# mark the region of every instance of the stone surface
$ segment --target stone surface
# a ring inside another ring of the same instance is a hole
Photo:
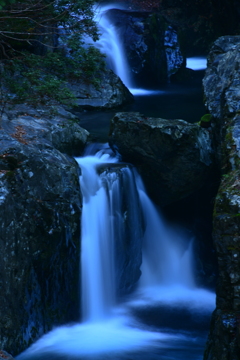
[[[177,31],[170,25],[157,13],[145,12],[129,11],[117,9],[112,9],[107,12],[112,24],[117,28],[118,35],[123,43],[125,53],[130,69],[130,75],[133,79],[133,82],[139,86],[143,84],[151,86],[161,84],[167,81],[170,76],[176,72],[183,64],[184,59],[181,53],[178,41]]]
[[[240,236],[240,145],[239,139],[240,133],[240,117],[239,113],[240,95],[240,36],[226,36],[218,39],[213,45],[208,58],[208,68],[203,82],[206,101],[209,111],[214,116],[213,125],[215,132],[216,150],[222,170],[222,180],[216,197],[213,218],[213,235],[218,261],[219,273],[216,293],[217,297],[215,313],[213,313],[211,327],[204,358],[206,360],[239,360],[240,348]]]
[[[230,116],[240,110],[240,93],[239,89],[240,85],[240,60],[239,56],[240,48],[240,36],[224,36],[216,40],[208,56],[208,65],[203,82],[205,97],[205,104],[213,116],[219,119],[229,115]]]
[[[183,120],[167,120],[159,118],[147,118],[138,113],[117,113],[111,121],[110,134],[110,144],[114,150],[120,153],[123,161],[129,162],[135,165],[140,173],[147,188],[149,194],[162,205],[165,205],[178,200],[187,196],[201,187],[209,174],[212,164],[212,153],[210,133],[206,129],[202,129],[199,125],[187,123]]]
[[[127,88],[123,83],[119,77],[110,70],[106,70],[106,71],[102,73],[99,79],[99,87],[96,88],[93,84],[81,83],[77,81],[69,83],[69,87],[75,96],[76,98],[76,104],[78,108],[87,109],[107,109],[116,108],[133,101],[134,100],[133,96]]]
[[[0,154],[0,245],[1,258],[0,269],[0,316],[1,320],[0,333],[0,347],[16,355],[54,325],[79,319],[78,287],[79,279],[79,242],[80,230],[79,221],[81,210],[81,199],[78,179],[79,175],[79,168],[74,159],[68,156],[65,152],[80,154],[88,138],[88,133],[75,124],[71,124],[70,120],[75,117],[61,109],[54,109],[54,115],[46,108],[34,109],[24,105],[6,110],[1,121],[0,138],[1,143]]]

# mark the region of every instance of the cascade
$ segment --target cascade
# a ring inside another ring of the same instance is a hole
[[[100,166],[116,163],[117,159],[102,150],[93,155],[77,159],[82,172],[80,181],[83,197],[82,226],[82,280],[83,314],[84,319],[95,321],[105,317],[113,306],[115,293],[114,284],[114,243],[119,235],[125,236],[122,230],[125,214],[121,213],[122,205],[121,201],[122,192],[120,180],[115,172],[102,172],[99,176],[98,171]],[[173,229],[168,229],[164,224],[159,214],[146,193],[142,181],[137,173],[133,174],[130,168],[121,169],[129,178],[128,184],[131,191],[129,195],[130,205],[135,211],[136,215],[131,226],[136,228],[142,221],[142,213],[145,229],[143,241],[143,253],[142,274],[140,284],[140,288],[163,285],[171,286],[182,285],[188,288],[195,287],[192,271],[191,260],[191,243],[187,244],[178,239]],[[139,199],[142,209],[141,213],[137,211]],[[134,185],[135,179],[137,186]],[[136,187],[137,191],[133,194]],[[123,238],[119,241],[124,242]]]
[[[133,88],[131,76],[131,71],[128,64],[125,54],[124,48],[119,35],[117,29],[111,22],[108,16],[107,11],[110,9],[115,8],[122,9],[122,7],[118,5],[115,6],[111,5],[106,5],[104,6],[97,6],[95,10],[95,20],[98,24],[98,27],[101,35],[99,40],[94,43],[89,39],[88,40],[91,44],[98,48],[102,53],[106,55],[106,60],[108,67],[116,73],[121,79],[125,85],[129,89]]]
[[[83,157],[76,159],[81,170],[80,183],[83,200],[81,223],[81,311],[82,317],[79,323],[57,327],[37,341],[16,358],[19,360],[44,360],[50,357],[63,360],[72,360],[76,358],[83,360],[130,360],[201,360],[209,323],[210,315],[215,305],[215,295],[211,292],[197,287],[194,279],[193,238],[172,225],[166,223],[159,211],[147,195],[140,176],[129,164],[122,164],[106,145],[97,144],[87,148]],[[114,6],[97,7],[96,16],[102,35],[99,41],[94,45],[107,55],[108,66],[116,72],[134,95],[156,94],[156,90],[134,89],[122,44],[116,28],[109,22],[106,11]],[[137,270],[129,265],[137,254],[134,249],[125,261],[119,259],[118,245],[131,241],[137,244],[142,254],[141,276],[134,291],[123,298],[118,297],[118,289],[121,280],[117,269],[124,265],[131,281],[137,280],[131,275]],[[197,59],[197,68],[204,66],[201,59]],[[189,68],[194,66],[192,62],[188,62]]]
[[[169,310],[174,316],[179,307],[184,316],[184,325],[188,315],[193,320],[208,318],[214,306],[214,294],[206,290],[197,288],[194,282],[192,263],[191,239],[183,239],[173,228],[166,224],[147,195],[139,175],[129,167],[125,168],[125,164],[121,164],[105,144],[98,152],[93,146],[82,158],[76,159],[81,169],[80,181],[83,198],[82,223],[82,256],[81,260],[82,272],[82,305],[83,319],[82,323],[59,327],[45,335],[28,349],[17,357],[17,360],[36,359],[44,359],[50,356],[59,357],[65,360],[77,357],[81,359],[128,359],[131,353],[131,359],[151,360],[156,359],[184,360],[188,358],[192,360],[200,359],[206,334],[192,334],[185,330],[171,329],[162,322]],[[127,179],[129,198],[128,209],[130,206],[137,215],[132,217],[130,226],[134,229],[144,222],[142,275],[137,290],[125,299],[116,299],[115,262],[114,250],[116,237],[124,235],[122,227],[128,215],[122,211],[122,202],[123,187],[117,169],[113,171],[118,163]],[[155,311],[154,319],[150,326],[151,311]],[[141,212],[135,211],[140,202]],[[159,316],[161,324],[155,323]]]
[[[131,74],[131,70],[128,63],[126,56],[125,51],[120,35],[119,35],[117,27],[112,24],[107,11],[111,9],[125,9],[118,4],[110,4],[102,6],[98,5],[95,9],[95,20],[98,24],[98,26],[100,33],[100,37],[98,41],[94,42],[89,38],[84,41],[99,49],[106,56],[106,60],[107,66],[117,74],[121,79],[125,85],[130,91],[134,95],[148,95],[162,93],[158,90],[149,90],[141,88],[135,88],[134,85]]]

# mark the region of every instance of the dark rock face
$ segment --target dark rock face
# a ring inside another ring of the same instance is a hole
[[[75,124],[71,125],[69,120],[74,117],[63,110],[59,111],[52,117],[45,108],[36,110],[23,105],[5,112],[1,123],[0,136],[1,141],[0,158],[0,220],[1,224],[0,237],[0,249],[2,256],[0,266],[0,282],[1,286],[0,301],[0,316],[1,320],[0,335],[0,347],[16,355],[53,326],[68,321],[77,320],[78,316],[79,248],[79,238],[80,234],[79,221],[81,209],[81,201],[78,177],[79,173],[78,166],[75,160],[57,149],[65,152],[80,153],[87,141],[88,133]],[[78,149],[73,147],[79,145]]]
[[[86,109],[109,109],[118,107],[131,102],[134,100],[133,96],[127,88],[123,83],[119,77],[110,70],[107,70],[101,74],[100,79],[100,83],[98,88],[91,84],[82,83],[78,82],[73,82],[69,83],[69,87],[77,99],[76,104],[79,108]]]
[[[165,31],[164,44],[167,62],[167,70],[168,78],[173,75],[183,66],[184,60],[184,59],[181,53],[180,47],[178,41],[178,36],[177,31],[172,27],[174,26],[168,26],[167,30]]]
[[[240,110],[240,96],[239,92],[240,76],[239,50],[240,48],[240,36],[224,36],[216,40],[208,56],[208,67],[203,82],[206,101],[206,105],[213,116],[217,118],[221,119],[227,116],[231,116],[235,113]]]
[[[217,150],[223,173],[221,184],[215,202],[213,227],[214,225],[213,235],[217,254],[219,270],[219,276],[217,288],[217,307],[212,317],[212,322],[204,359],[209,360],[239,360],[240,348],[240,277],[239,273],[240,267],[240,222],[239,218],[240,208],[240,146],[239,142],[240,126],[239,106],[240,102],[240,36],[226,36],[218,39],[214,44],[210,52],[208,60],[208,68],[203,82],[207,106],[214,117],[214,126],[218,143]]]
[[[182,120],[168,120],[157,118],[147,118],[138,113],[117,113],[111,122],[110,135],[110,144],[122,157],[123,161],[129,162],[135,165],[140,173],[147,188],[149,194],[162,205],[165,205],[185,197],[200,188],[211,170],[212,162],[212,156],[211,139],[208,130],[202,128],[196,124],[190,124]]]
[[[160,84],[166,82],[170,75],[174,74],[183,64],[183,60],[177,38],[177,32],[173,27],[166,23],[164,19],[158,14],[154,13],[128,11],[116,9],[112,9],[107,12],[108,16],[117,29],[120,38],[123,42],[126,56],[134,81],[139,85],[143,84],[151,86]]]

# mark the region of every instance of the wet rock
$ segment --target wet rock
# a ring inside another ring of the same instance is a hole
[[[123,43],[124,49],[131,73],[129,75],[134,79],[134,83],[139,85],[143,84],[151,86],[162,84],[183,65],[184,60],[180,50],[178,39],[177,30],[163,19],[159,14],[148,12],[129,11],[117,9],[110,9],[107,13],[112,22],[116,27],[120,38]]]
[[[76,104],[78,108],[83,109],[109,109],[118,107],[131,102],[134,100],[133,96],[127,88],[123,83],[119,77],[110,70],[105,70],[107,71],[102,72],[99,79],[99,86],[97,87],[90,83],[71,82],[69,85],[70,90],[72,91],[76,98]]]
[[[178,41],[178,35],[176,30],[172,26],[168,26],[167,30],[165,32],[164,44],[167,62],[167,68],[168,78],[176,73],[177,73],[180,68],[183,67],[184,61],[184,59],[181,53],[180,47]]]
[[[87,132],[74,124],[68,123],[68,118],[74,118],[63,110],[51,115],[48,108],[35,109],[22,105],[5,111],[1,124],[0,135],[1,146],[0,153],[0,248],[1,255],[0,272],[0,316],[1,320],[0,335],[0,347],[16,355],[27,347],[44,333],[49,330],[55,325],[75,320],[79,317],[78,290],[79,274],[79,238],[80,234],[79,221],[81,210],[81,201],[78,177],[79,173],[78,166],[74,159],[61,151],[75,152],[80,153],[88,136]]]
[[[240,36],[225,36],[218,39],[213,45],[208,58],[208,68],[203,81],[206,101],[209,111],[214,116],[212,125],[215,130],[216,143],[215,147],[222,170],[222,180],[216,197],[213,218],[213,236],[217,255],[219,271],[218,282],[216,291],[217,299],[215,312],[213,313],[211,327],[204,358],[206,360],[235,360],[239,359],[240,349],[239,321],[240,315],[240,278],[239,274],[240,264],[240,175],[240,145],[239,141],[240,127],[239,105],[240,93]]]
[[[216,40],[208,56],[208,65],[205,76],[203,80],[204,91],[205,93],[205,103],[212,115],[216,118],[222,118],[226,116],[230,116],[240,110],[240,94],[239,90],[240,82],[240,59],[239,55],[240,47],[240,36],[224,36]]]
[[[54,106],[50,107],[44,106],[39,106],[35,108],[24,104],[20,104],[13,107],[6,108],[2,116],[2,121],[1,126],[3,131],[2,136],[5,136],[6,133],[10,134],[13,139],[21,140],[22,143],[29,142],[37,146],[44,147],[52,146],[60,151],[69,155],[80,155],[82,152],[89,138],[89,132],[78,125],[79,120],[76,116],[59,106]]]
[[[109,140],[111,147],[122,156],[123,161],[129,162],[135,165],[140,173],[147,188],[148,193],[157,201],[162,205],[165,205],[178,200],[187,196],[201,187],[209,174],[210,173],[213,159],[212,155],[211,140],[210,133],[196,124],[190,124],[182,120],[167,120],[159,118],[147,118],[138,113],[117,113],[111,121],[110,136]]]

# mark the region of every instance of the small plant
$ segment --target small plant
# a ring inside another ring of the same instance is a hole
[[[0,116],[3,112],[6,104],[13,103],[26,102],[33,105],[43,104],[52,105],[60,103],[74,106],[76,99],[68,84],[75,81],[87,82],[98,88],[100,75],[104,68],[103,56],[95,47],[85,47],[82,40],[86,34],[94,40],[98,40],[98,32],[96,24],[93,19],[93,6],[96,0],[40,0],[36,1],[28,0],[0,0],[0,76]],[[58,39],[64,37],[64,44]]]
[[[206,128],[210,127],[211,126],[211,122],[212,116],[211,114],[206,114],[202,116],[200,120],[200,126]]]
[[[212,118],[212,115],[210,114],[206,114],[202,116],[200,120],[202,121],[200,122],[210,122]]]

